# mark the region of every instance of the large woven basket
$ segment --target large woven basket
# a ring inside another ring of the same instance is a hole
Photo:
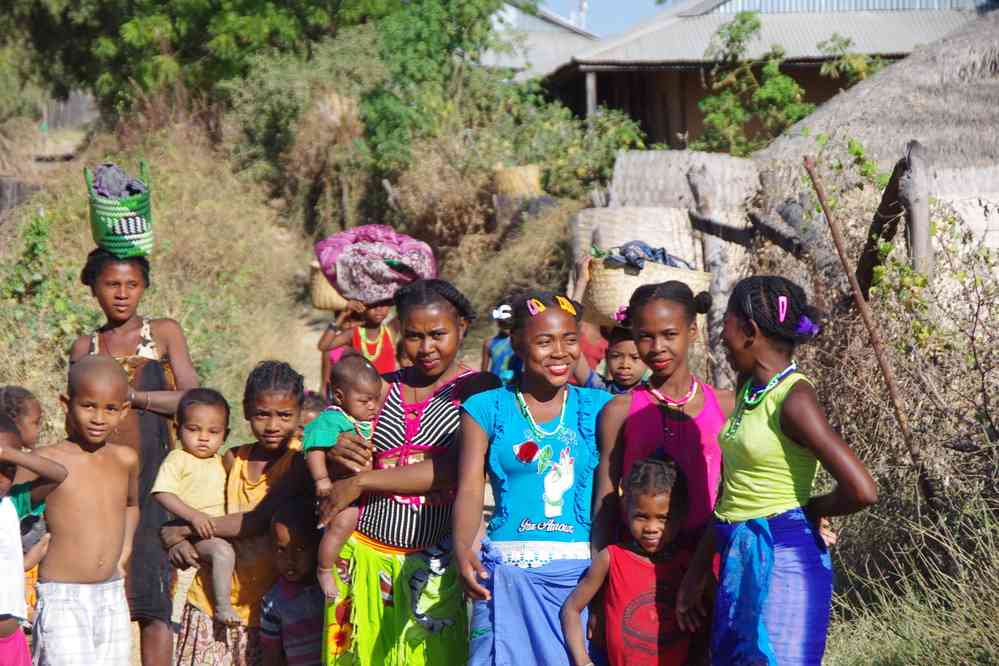
[[[116,199],[101,197],[94,191],[92,171],[88,168],[83,169],[88,189],[92,237],[97,246],[120,258],[150,255],[154,246],[153,225],[151,213],[151,184],[147,165],[144,161],[140,163],[140,177],[147,187],[147,191],[142,194]]]
[[[310,278],[310,296],[313,307],[322,310],[339,311],[347,308],[347,301],[328,280],[322,272],[318,261],[313,261],[311,265]]]
[[[586,320],[601,326],[615,326],[614,315],[622,305],[627,305],[634,291],[642,285],[659,283],[674,280],[686,283],[695,294],[709,289],[711,280],[710,273],[675,268],[652,262],[646,262],[644,268],[640,271],[632,267],[607,266],[605,261],[594,261],[590,267],[591,277],[583,299]]]
[[[630,241],[643,241],[651,246],[664,248],[672,255],[682,259],[696,268],[703,266],[703,254],[701,242],[691,227],[687,210],[676,208],[602,208],[581,210],[570,222],[573,254],[575,261],[588,254],[593,243],[603,248],[619,246]]]

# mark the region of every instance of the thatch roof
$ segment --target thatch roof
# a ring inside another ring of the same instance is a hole
[[[999,10],[982,15],[954,33],[934,43],[916,50],[907,58],[889,66],[875,76],[832,98],[754,157],[764,172],[790,167],[799,175],[802,155],[817,153],[816,135],[823,134],[831,136],[830,148],[842,147],[850,137],[857,139],[865,146],[866,154],[887,169],[902,156],[907,142],[915,138],[926,146],[930,163],[936,169],[999,166]]]

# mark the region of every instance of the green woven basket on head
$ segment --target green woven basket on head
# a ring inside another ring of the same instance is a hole
[[[116,199],[106,198],[95,193],[93,185],[93,173],[89,167],[85,167],[84,174],[88,189],[91,227],[93,239],[98,246],[119,258],[125,258],[150,255],[152,251],[154,242],[151,211],[151,185],[147,165],[143,160],[140,164],[140,177],[148,189],[145,193]]]

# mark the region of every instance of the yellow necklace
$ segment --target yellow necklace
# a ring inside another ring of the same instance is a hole
[[[368,348],[370,344],[365,329],[362,327],[360,331],[361,351],[363,356],[370,362],[374,362],[380,355],[382,351],[384,341],[385,325],[383,324],[379,327],[378,337],[375,349],[373,353],[369,353]]]

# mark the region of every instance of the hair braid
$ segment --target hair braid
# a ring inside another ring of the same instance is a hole
[[[287,393],[292,395],[299,407],[304,403],[304,378],[288,364],[284,362],[270,360],[258,363],[251,372],[247,379],[244,394],[244,405],[248,405],[254,402],[259,394],[267,392]]]
[[[808,304],[807,296],[802,288],[788,279],[778,276],[753,276],[740,281],[732,292],[728,309],[745,319],[754,321],[765,336],[794,345],[810,340],[819,334],[821,315],[817,310]],[[786,310],[781,318],[781,302],[786,302]]]
[[[632,466],[624,485],[625,495],[629,498],[643,494],[673,494],[675,489],[681,489],[683,493],[677,493],[675,497],[686,496],[686,482],[685,477],[674,461],[668,458],[650,457],[635,462]]]
[[[399,288],[394,295],[393,300],[400,317],[404,317],[407,312],[413,308],[442,303],[450,305],[456,312],[460,318],[470,323],[474,321],[476,317],[475,309],[469,300],[452,284],[444,280],[434,278],[417,280]]]

